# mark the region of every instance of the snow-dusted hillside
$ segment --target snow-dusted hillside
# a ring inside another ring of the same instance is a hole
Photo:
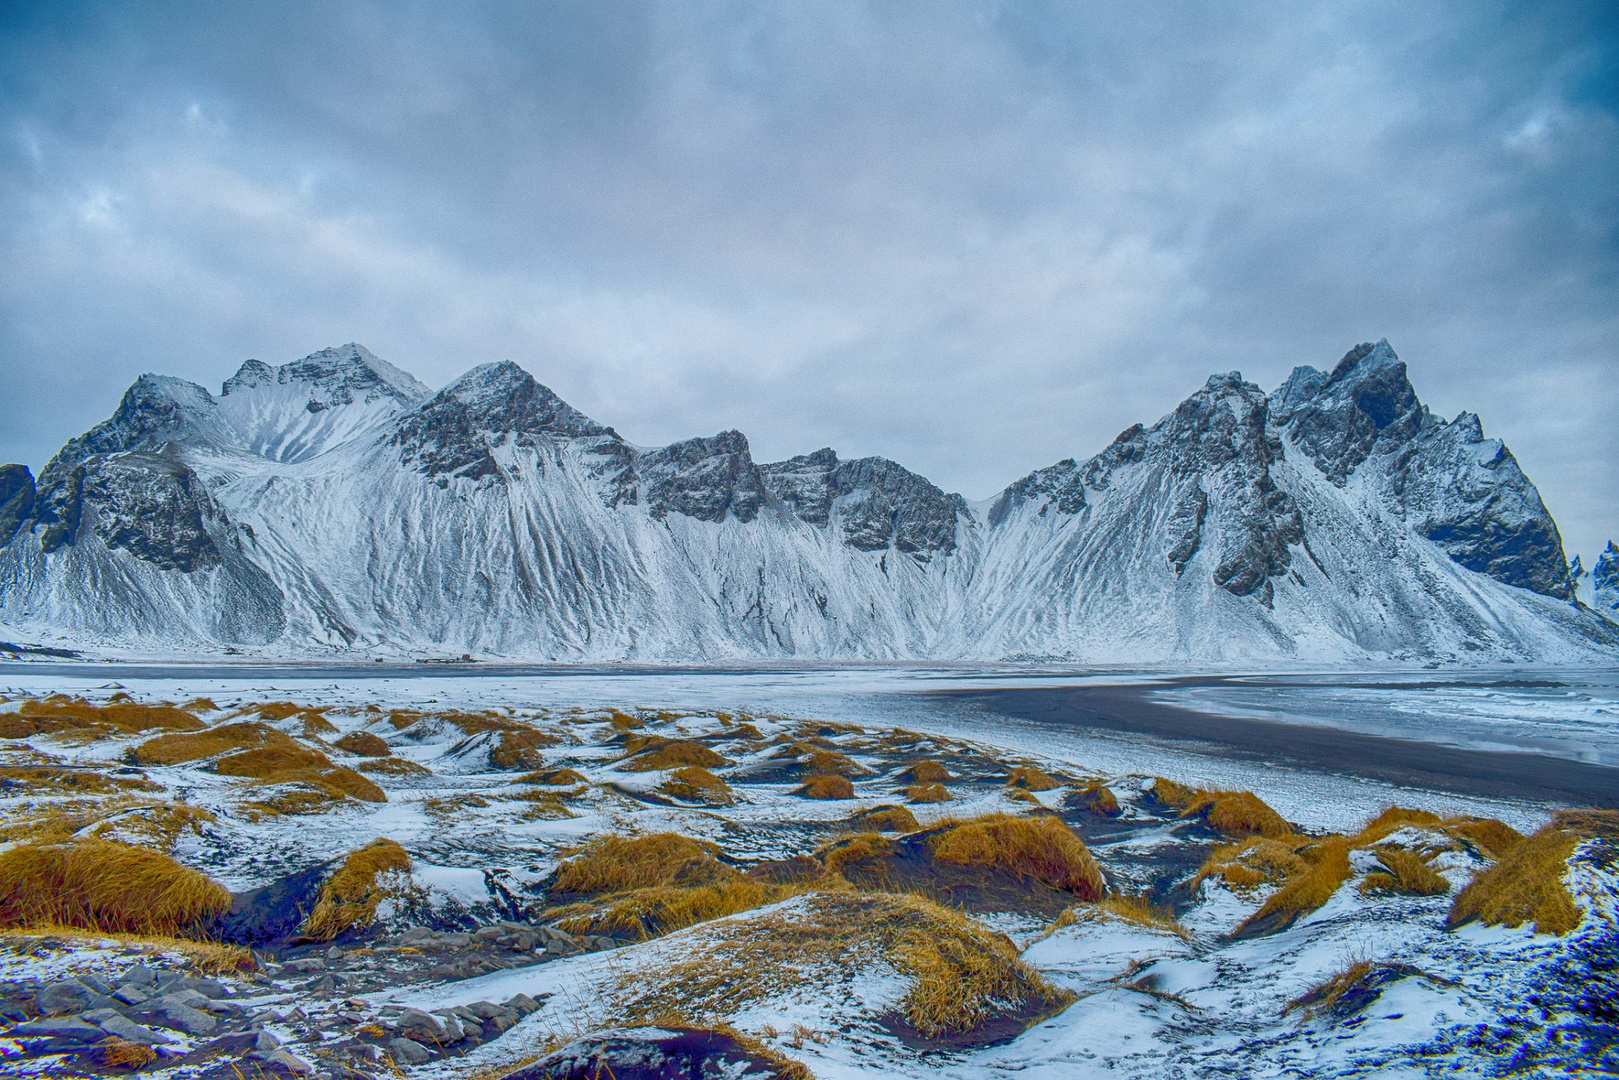
[[[1511,454],[1468,413],[1447,424],[1419,403],[1402,364],[1385,342],[1355,348],[1329,373],[1301,367],[1270,396],[1237,374],[1219,375],[1151,428],[1132,427],[1096,457],[1039,470],[978,507],[885,459],[840,460],[832,450],[759,465],[739,431],[643,451],[574,409],[510,362],[476,368],[436,394],[355,344],[276,368],[249,360],[216,397],[184,380],[143,375],[109,420],[68,443],[35,479],[19,465],[0,468],[0,621],[13,637],[157,652],[239,649],[283,655],[350,651],[604,660],[834,659],[1060,657],[1100,661],[1347,659],[1611,659],[1619,650],[1619,627],[1576,604],[1557,528]]]

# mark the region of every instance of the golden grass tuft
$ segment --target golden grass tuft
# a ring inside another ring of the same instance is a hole
[[[283,701],[250,705],[243,708],[241,713],[256,715],[267,721],[281,721],[292,717],[304,711],[304,707],[289,701]]]
[[[900,779],[913,783],[936,783],[954,779],[945,766],[934,760],[921,760],[912,764],[900,774]]]
[[[567,932],[604,934],[623,939],[648,939],[707,920],[748,910],[796,892],[796,887],[759,883],[717,859],[717,846],[669,832],[634,838],[610,836],[599,839],[560,865],[550,895],[565,902],[546,914]]]
[[[589,783],[589,779],[571,767],[552,770],[542,770],[528,773],[518,777],[511,782],[515,783],[534,784],[561,787],[569,787]]]
[[[647,744],[625,763],[625,767],[635,771],[667,770],[690,766],[708,768],[721,767],[730,764],[728,760],[703,744],[689,740],[672,740],[656,739]]]
[[[617,731],[626,732],[644,727],[644,723],[638,718],[614,709],[609,715],[608,719],[611,726]]]
[[[151,792],[163,790],[162,785],[154,783],[143,777],[109,775],[84,766],[65,767],[50,765],[29,765],[25,766],[0,766],[0,788],[20,789],[30,795],[72,795],[109,794],[132,791]]]
[[[1271,933],[1290,927],[1297,919],[1317,909],[1327,902],[1352,872],[1349,856],[1350,842],[1347,838],[1333,835],[1302,845],[1296,852],[1304,865],[1252,915],[1236,928],[1232,936],[1247,937]]]
[[[1119,816],[1121,809],[1114,792],[1101,781],[1094,781],[1074,789],[1074,799],[1088,809],[1108,817]]]
[[[1141,896],[1117,894],[1090,903],[1066,908],[1048,928],[1047,935],[1063,928],[1090,919],[1111,917],[1150,929],[1168,932],[1184,939],[1190,939],[1190,932],[1176,920],[1167,909],[1156,907]]]
[[[149,849],[96,840],[83,840],[69,844],[22,844],[0,854],[0,926],[15,927],[56,924],[112,933],[176,935],[196,929],[231,906],[230,894],[222,885],[160,853]]]
[[[1560,811],[1553,820],[1517,845],[1498,862],[1478,872],[1456,898],[1447,917],[1447,926],[1454,927],[1476,919],[1488,925],[1515,927],[1531,922],[1536,933],[1562,935],[1578,926],[1583,916],[1564,883],[1569,858],[1583,839],[1619,839],[1619,811],[1611,810]]]
[[[794,793],[807,798],[822,800],[843,800],[855,798],[852,782],[846,777],[835,775],[810,775],[805,778],[804,782]]]
[[[1201,816],[1215,829],[1225,835],[1233,837],[1256,835],[1272,838],[1281,838],[1295,834],[1293,827],[1275,811],[1251,792],[1195,789],[1161,778],[1156,778],[1151,792],[1158,801],[1178,811],[1181,817]]]
[[[1010,771],[1005,786],[1036,792],[1051,790],[1061,786],[1059,781],[1034,765],[1013,767]]]
[[[131,952],[172,956],[178,954],[189,966],[207,974],[224,974],[250,972],[258,967],[250,948],[211,941],[149,934],[111,933],[58,924],[42,923],[23,928],[0,928],[0,941],[5,941],[15,951],[33,951],[41,942],[49,940],[81,941],[87,945],[112,940]]]
[[[842,875],[846,867],[856,867],[880,861],[894,852],[893,842],[875,832],[866,832],[843,838],[822,848],[817,854],[827,873]]]
[[[1368,874],[1360,886],[1361,893],[1368,895],[1396,893],[1404,895],[1435,896],[1447,894],[1450,890],[1450,883],[1432,868],[1419,854],[1398,847],[1384,847],[1376,850],[1375,855],[1385,870]]]
[[[907,832],[916,831],[921,827],[914,814],[906,807],[895,805],[883,805],[857,812],[848,819],[848,823],[866,830]]]
[[[851,778],[865,775],[868,770],[840,751],[824,749],[811,749],[805,755],[804,769],[807,775],[836,775]]]
[[[916,896],[880,893],[817,892],[791,908],[729,920],[690,938],[683,959],[660,968],[653,979],[632,970],[621,977],[616,1007],[626,1024],[647,1023],[677,1011],[700,1018],[732,1016],[755,1004],[796,992],[807,982],[830,981],[875,959],[885,960],[903,975],[908,983],[896,1017],[927,1039],[967,1034],[999,1016],[1013,1016],[1023,1025],[1034,1023],[1066,1006],[1075,996],[1054,987],[1022,961],[1010,940],[960,913]]]
[[[910,802],[918,804],[928,804],[945,802],[951,800],[951,794],[943,784],[937,783],[919,783],[907,786],[904,790],[904,794]]]
[[[158,1054],[153,1048],[142,1043],[130,1042],[113,1036],[97,1044],[93,1052],[93,1057],[97,1065],[105,1069],[114,1070],[139,1070],[157,1059]]]
[[[1304,1009],[1306,1017],[1329,1010],[1351,989],[1372,973],[1376,965],[1371,960],[1355,960],[1343,969],[1288,1003],[1283,1010],[1284,1015],[1296,1009]]]
[[[1281,839],[1254,837],[1215,848],[1206,859],[1199,871],[1196,881],[1212,876],[1220,878],[1237,890],[1250,889],[1264,884],[1284,881],[1304,871],[1307,865],[1296,851],[1310,841],[1303,836]]]
[[[428,776],[432,774],[430,769],[406,758],[397,757],[368,760],[356,765],[359,772],[398,778],[407,778]]]
[[[367,925],[374,919],[379,905],[384,899],[399,893],[400,886],[387,880],[379,881],[385,875],[410,873],[411,860],[400,844],[385,838],[380,838],[348,855],[341,866],[323,884],[316,903],[303,924],[302,936],[317,941],[330,941],[353,927]]]
[[[342,751],[359,756],[371,758],[385,758],[391,756],[392,751],[388,743],[377,735],[364,731],[353,731],[334,741],[333,746]]]
[[[1523,835],[1504,823],[1494,819],[1463,819],[1447,822],[1446,831],[1457,838],[1470,844],[1488,859],[1499,860],[1511,854],[1526,839]]]
[[[724,877],[724,871],[736,872],[715,858],[719,851],[716,845],[674,833],[657,833],[631,838],[608,836],[595,841],[559,865],[553,890],[567,894],[598,895],[672,884],[696,876],[695,867],[705,868],[708,877]]]
[[[15,712],[0,713],[0,739],[19,739],[37,735],[76,734],[98,737],[105,736],[134,735],[156,730],[181,732],[202,730],[207,725],[189,712],[169,704],[143,705],[126,698],[98,706],[83,698],[56,694],[43,699],[24,700]]]
[[[302,748],[293,738],[276,729],[255,721],[239,721],[192,733],[172,734],[156,737],[132,749],[129,753],[131,760],[142,765],[176,765],[229,752],[263,747]]]
[[[349,797],[366,802],[387,802],[386,793],[372,781],[351,769],[333,764],[324,754],[298,746],[277,745],[242,751],[222,758],[215,764],[214,771],[221,775],[250,778],[268,784],[301,784],[318,790],[334,799]]]
[[[983,866],[1008,871],[1095,901],[1107,893],[1101,870],[1081,839],[1055,816],[1014,817],[1002,814],[991,814],[977,819],[945,823],[932,840],[931,848],[934,858],[960,865]]]
[[[682,800],[716,806],[728,806],[734,803],[734,794],[726,782],[701,766],[688,766],[676,770],[657,788],[661,793]]]
[[[441,719],[457,728],[469,737],[487,732],[495,733],[494,745],[490,748],[489,759],[492,766],[501,770],[538,769],[544,765],[542,750],[555,745],[560,741],[559,736],[532,725],[492,712],[470,713],[449,712],[441,715]]]

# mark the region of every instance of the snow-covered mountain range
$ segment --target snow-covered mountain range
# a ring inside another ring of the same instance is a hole
[[[251,359],[214,394],[183,379],[143,375],[108,420],[65,445],[35,479],[24,466],[0,467],[0,630],[31,640],[167,654],[233,650],[270,655],[480,655],[553,660],[940,659],[1062,658],[1099,662],[1358,659],[1575,660],[1619,657],[1619,627],[1577,603],[1557,527],[1510,452],[1467,413],[1447,423],[1421,405],[1394,350],[1385,342],[1356,346],[1328,373],[1303,366],[1270,395],[1235,373],[1216,376],[1153,426],[1133,426],[1092,459],[1052,464],[976,505],[883,458],[841,459],[830,449],[776,463],[756,463],[740,431],[643,450],[570,406],[511,362],[479,366],[436,393],[354,344],[274,368]]]

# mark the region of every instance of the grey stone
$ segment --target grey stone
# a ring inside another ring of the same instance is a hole
[[[431,1059],[431,1052],[424,1046],[408,1038],[398,1037],[388,1041],[388,1050],[396,1061],[411,1065],[423,1064]]]
[[[497,941],[511,932],[499,926],[486,926],[478,928],[472,935],[472,940],[479,942],[490,942]]]
[[[230,991],[227,987],[216,980],[209,978],[187,977],[183,983],[184,988],[198,993],[210,999],[218,999],[230,996]]]
[[[210,1033],[217,1025],[217,1021],[211,1016],[172,997],[163,997],[154,999],[142,1006],[142,1012],[162,1017],[162,1026],[169,1027],[194,1035]]]
[[[144,964],[140,964],[125,970],[118,981],[120,987],[153,987],[157,981],[158,973]]]
[[[296,1075],[312,1075],[315,1070],[310,1064],[295,1056],[285,1049],[280,1048],[267,1051],[251,1051],[248,1057],[270,1064],[279,1066]]]
[[[113,996],[116,1000],[131,1006],[139,1005],[148,999],[149,995],[144,992],[135,985],[118,987]]]
[[[93,1043],[104,1037],[105,1033],[101,1027],[86,1022],[76,1017],[42,1019],[19,1024],[6,1031],[6,1037],[26,1039],[51,1038],[69,1039],[84,1043]]]
[[[446,1036],[445,1025],[441,1019],[419,1009],[407,1008],[400,1015],[395,1026],[399,1035],[420,1042],[443,1043]]]
[[[172,1037],[139,1024],[119,1014],[114,1015],[98,1022],[100,1028],[110,1034],[115,1035],[127,1041],[151,1045],[167,1044],[173,1041]]]
[[[317,957],[305,957],[285,962],[282,966],[283,972],[304,973],[311,973],[323,971],[327,968],[324,961]]]
[[[79,1012],[92,1006],[91,1002],[93,993],[89,988],[76,980],[64,980],[43,985],[35,995],[40,1011],[47,1015],[61,1015]]]
[[[528,995],[520,993],[515,995],[504,1003],[503,1007],[513,1011],[520,1017],[525,1017],[539,1010],[539,1004]]]
[[[255,1049],[261,1051],[269,1051],[281,1046],[279,1038],[270,1032],[261,1029],[255,1032]]]
[[[459,1019],[453,1012],[446,1010],[437,1010],[434,1014],[443,1024],[445,1031],[442,1042],[446,1044],[458,1043],[465,1038],[465,1032]]]
[[[95,974],[82,974],[78,976],[78,981],[88,987],[93,991],[104,996],[111,996],[115,988]]]

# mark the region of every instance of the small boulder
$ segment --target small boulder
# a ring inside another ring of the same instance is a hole
[[[136,1023],[125,1016],[115,1013],[115,1015],[96,1021],[101,1029],[128,1042],[146,1045],[156,1045],[174,1042],[171,1036]]]
[[[612,1030],[585,1036],[534,1062],[509,1073],[503,1080],[590,1080],[611,1075],[616,1080],[672,1080],[689,1077],[725,1077],[729,1080],[779,1080],[788,1074],[783,1063],[744,1047],[737,1039],[718,1031],[687,1028],[642,1028],[630,1030]]]
[[[447,1031],[441,1019],[420,1009],[407,1008],[400,1015],[396,1022],[395,1029],[401,1037],[421,1043],[442,1044],[447,1041]]]
[[[396,1061],[411,1065],[422,1065],[431,1059],[431,1053],[426,1047],[411,1039],[402,1037],[398,1037],[389,1041],[386,1048]]]

